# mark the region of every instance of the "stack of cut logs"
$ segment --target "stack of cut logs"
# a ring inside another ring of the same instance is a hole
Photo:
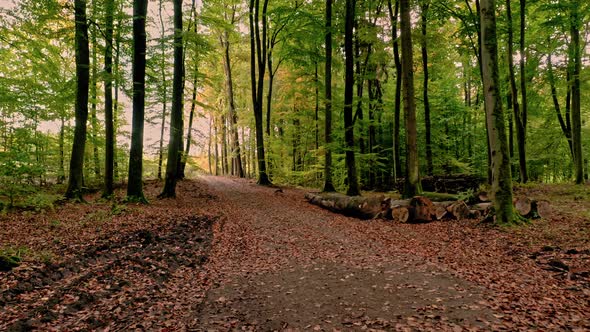
[[[364,219],[373,219],[377,218],[388,219],[403,223],[412,222],[426,222],[438,220],[487,219],[493,218],[493,205],[489,200],[486,193],[480,193],[477,198],[480,202],[469,205],[462,200],[435,202],[424,196],[417,196],[410,199],[394,200],[390,198],[376,197],[348,196],[336,193],[308,193],[304,196],[311,203],[335,212]],[[534,218],[547,217],[550,211],[548,201],[537,201],[526,198],[514,198],[514,206],[516,211],[525,218]]]

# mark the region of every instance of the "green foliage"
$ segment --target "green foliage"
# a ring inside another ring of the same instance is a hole
[[[0,271],[8,271],[15,267],[19,266],[25,255],[29,253],[28,249],[24,247],[12,248],[14,247],[2,247],[0,250]]]

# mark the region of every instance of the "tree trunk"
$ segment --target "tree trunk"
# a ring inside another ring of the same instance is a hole
[[[238,125],[237,123],[238,119],[235,104],[233,88],[233,82],[231,66],[229,35],[228,31],[224,31],[222,39],[221,39],[224,50],[224,62],[223,60],[225,76],[226,91],[228,102],[228,107],[230,122],[232,154],[232,165],[236,175],[242,178],[245,177],[244,171],[242,166],[241,153],[238,134]],[[232,14],[232,18],[231,22],[233,25],[235,11]]]
[[[526,154],[525,150],[526,146],[525,120],[523,115],[523,111],[519,108],[518,99],[518,93],[515,80],[514,66],[512,58],[513,51],[512,50],[513,46],[512,20],[509,1],[507,1],[507,12],[509,23],[508,27],[509,35],[509,65],[511,85],[511,96],[513,105],[514,119],[514,124],[516,128],[516,133],[519,161],[519,178],[522,183],[527,182],[526,158]]]
[[[100,179],[100,165],[98,147],[98,130],[97,107],[98,100],[97,91],[98,70],[97,55],[97,40],[96,33],[97,35],[96,26],[91,29],[92,54],[91,52],[92,61],[92,72],[90,89],[91,91],[91,113],[90,111],[91,119],[91,125],[92,133],[91,133],[93,153],[93,163],[95,180]],[[92,19],[96,19],[96,0],[92,0]]]
[[[560,127],[567,141],[571,156],[573,162],[575,159],[571,136],[572,132],[571,128],[571,124],[568,120],[567,125],[561,113],[561,109],[557,95],[556,85],[555,81],[555,77],[553,72],[552,57],[551,53],[549,53],[548,56],[547,64],[548,80],[550,84],[552,99]]]
[[[419,169],[417,143],[417,137],[414,86],[413,63],[413,52],[411,36],[410,5],[408,0],[400,0],[401,24],[402,68],[404,110],[406,130],[406,178],[404,192],[404,197],[412,197],[420,194],[422,191],[420,180]]]
[[[65,195],[67,198],[71,198],[82,200],[82,188],[84,180],[83,175],[84,152],[85,148],[88,113],[89,61],[88,30],[86,12],[86,0],[75,0],[74,4],[75,8],[75,43],[76,71],[77,85],[75,115],[75,121],[74,142],[70,162],[70,169],[68,185]]]
[[[318,67],[318,63],[316,60],[314,63],[315,70],[314,72],[315,94],[314,93],[315,98],[314,119],[314,123],[315,127],[314,129],[315,147],[316,152],[319,148],[319,86]]]
[[[394,143],[394,178],[400,177],[402,173],[400,153],[401,153],[400,133],[401,117],[401,99],[402,77],[402,67],[399,49],[399,40],[397,32],[398,17],[399,11],[399,0],[396,0],[395,10],[392,14],[391,7],[391,0],[388,1],[392,26],[392,34],[394,57],[396,72],[395,98],[394,111],[394,135],[393,139]]]
[[[433,175],[433,161],[431,137],[431,130],[430,109],[428,87],[429,80],[427,42],[427,17],[430,4],[430,0],[423,0],[421,4],[421,30],[422,34],[421,43],[421,48],[423,71],[423,98],[425,122],[426,157],[427,165],[427,175]]]
[[[270,185],[271,181],[267,174],[265,157],[264,142],[263,119],[263,105],[262,100],[263,94],[267,46],[267,14],[268,0],[263,0],[262,19],[262,35],[261,37],[259,20],[260,10],[260,0],[250,0],[249,7],[249,15],[250,37],[251,59],[250,67],[251,73],[252,97],[255,122],[256,148],[257,152],[256,156],[258,161],[258,184],[263,185]],[[258,68],[258,74],[255,72]]]
[[[528,182],[528,173],[526,159],[526,139],[527,117],[528,110],[527,101],[527,93],[526,84],[527,80],[526,73],[526,60],[527,54],[525,50],[525,26],[526,0],[520,0],[520,73],[521,99],[521,103],[522,105],[519,120],[521,122],[516,124],[521,126],[520,133],[517,129],[517,136],[520,136],[518,140],[519,150],[520,179],[522,183]]]
[[[196,107],[197,99],[197,78],[198,72],[196,64],[195,66],[193,75],[193,86],[191,100],[191,105],[188,124],[186,142],[184,153],[181,161],[180,170],[180,178],[183,179],[185,178],[185,172],[187,160],[189,157],[190,149],[192,142],[192,129]]]
[[[195,57],[195,62],[193,72],[193,86],[191,100],[191,108],[189,114],[189,119],[187,131],[186,143],[184,153],[182,153],[179,168],[179,179],[185,179],[185,174],[186,164],[189,157],[190,150],[192,141],[192,129],[197,100],[197,92],[198,63]],[[194,22],[194,26],[192,28],[195,35],[197,35],[198,31],[198,23],[197,18],[196,5],[195,0],[192,1],[191,13],[192,21],[189,21],[188,29],[191,30],[191,22],[195,21]],[[183,68],[186,56],[186,51],[183,57]],[[195,41],[195,49],[197,49],[198,45]],[[183,83],[184,85],[184,78]]]
[[[212,116],[213,117],[214,127],[214,144],[215,148],[214,155],[214,159],[215,171],[214,173],[217,177],[219,174],[219,157],[218,136],[218,121],[216,117]]]
[[[577,0],[571,5],[571,37],[573,68],[572,77],[573,81],[571,89],[571,112],[572,136],[574,155],[575,184],[580,184],[584,183],[582,145],[581,138],[581,95],[580,82],[581,64],[580,33],[579,28],[581,25],[581,18],[578,8],[579,4]]]
[[[144,196],[143,191],[142,175],[143,171],[143,147],[144,125],[145,103],[145,81],[146,59],[146,32],[145,27],[148,3],[148,0],[134,0],[133,5],[133,42],[134,46],[132,70],[133,74],[133,107],[132,124],[131,145],[129,161],[127,196],[128,201],[147,202]]]
[[[162,89],[162,109],[160,129],[160,134],[158,156],[158,172],[157,176],[160,181],[162,178],[163,156],[164,152],[164,137],[165,125],[167,113],[167,92],[166,65],[166,57],[165,53],[166,49],[165,38],[165,29],[163,15],[162,11],[163,7],[163,0],[159,0],[159,5],[160,34],[160,54],[161,56],[160,69]]]
[[[222,114],[221,117],[221,126],[222,134],[221,142],[222,150],[222,171],[224,175],[226,175],[230,174],[229,170],[227,140],[227,119],[226,114]]]
[[[324,177],[324,181],[323,192],[333,192],[335,189],[332,180],[332,81],[331,83],[332,72],[331,68],[332,62],[332,0],[326,0],[325,29],[325,49],[326,56],[325,67],[325,97],[324,101],[325,111],[325,154]]]
[[[114,71],[114,96],[113,119],[113,167],[114,179],[119,179],[119,173],[117,153],[117,137],[118,121],[119,99],[119,87],[120,83],[119,79],[120,73],[120,47],[122,20],[121,16],[122,8],[123,4],[121,2],[121,7],[118,12],[117,27],[115,34],[115,46]]]
[[[182,121],[183,111],[183,86],[184,74],[183,51],[183,41],[182,0],[173,0],[174,8],[174,69],[172,99],[172,105],[170,121],[170,135],[167,160],[165,183],[163,191],[159,196],[161,198],[172,197],[176,197],[176,184],[179,178],[179,162],[181,158],[182,149],[183,119]]]
[[[59,167],[57,181],[58,184],[62,184],[65,180],[65,117],[61,115],[61,120],[59,138]],[[7,149],[6,145],[5,144],[5,149]]]
[[[364,122],[363,103],[362,103],[364,83],[364,77],[363,72],[365,71],[361,68],[360,47],[360,43],[358,33],[355,33],[354,38],[354,56],[356,84],[356,111],[353,120],[353,125],[358,121],[359,136],[358,140],[359,150],[363,156],[366,152],[365,148],[364,133]],[[358,24],[356,18],[353,29],[358,32]],[[361,165],[361,174],[363,169]],[[368,59],[368,53],[367,55],[367,61]]]
[[[497,56],[496,17],[496,9],[495,0],[481,0],[481,23],[482,45],[482,70],[484,81],[484,94],[486,106],[486,121],[488,125],[488,137],[492,158],[492,184],[491,191],[494,201],[497,223],[511,223],[515,221],[515,216],[512,201],[512,182],[510,168],[510,161],[505,130],[504,116],[499,91],[499,76]]]
[[[352,110],[353,96],[354,72],[353,43],[353,31],[355,4],[356,0],[346,0],[345,38],[345,80],[344,113],[345,140],[346,146],[346,151],[345,155],[348,180],[348,186],[347,195],[352,196],[360,195],[356,168],[354,142],[354,127]]]
[[[212,175],[213,175],[212,168],[212,156],[211,152],[212,138],[213,138],[212,133],[213,122],[211,116],[209,119],[209,130],[208,149],[208,160],[209,174]]]
[[[105,168],[103,197],[108,198],[113,195],[114,169],[114,126],[113,117],[112,76],[113,72],[112,67],[113,54],[112,50],[113,42],[113,34],[114,0],[105,0],[105,7],[105,68],[104,72],[105,108]]]

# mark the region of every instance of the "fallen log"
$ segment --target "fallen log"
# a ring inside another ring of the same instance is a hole
[[[523,197],[514,199],[514,206],[516,211],[523,217],[531,219],[543,218],[547,218],[551,212],[551,208],[549,202],[543,200],[539,201],[527,198],[528,197]]]
[[[403,223],[410,222],[426,222],[440,219],[436,219],[436,207],[431,200],[423,196],[417,196],[410,199],[390,201],[390,213],[386,214],[394,221]]]
[[[348,196],[338,193],[306,193],[305,198],[311,203],[334,212],[349,216],[356,217],[363,219],[371,219],[379,216],[383,210],[382,206],[383,198],[382,196],[375,197],[353,196]]]
[[[448,212],[454,219],[459,220],[464,219],[469,217],[470,210],[466,203],[464,201],[460,200],[453,203],[446,208]]]
[[[525,197],[523,198],[515,198],[513,204],[514,202],[514,207],[515,209],[519,214],[520,215],[524,217],[528,216],[532,211],[532,202],[529,198]]]
[[[539,200],[541,201],[535,201],[536,205],[536,210],[538,217],[543,218],[548,218],[552,212],[551,206],[550,206],[549,202],[544,200]]]

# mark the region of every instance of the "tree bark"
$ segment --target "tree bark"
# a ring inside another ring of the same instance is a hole
[[[182,147],[181,149],[183,129],[183,86],[184,74],[183,51],[183,39],[182,0],[173,0],[174,8],[174,67],[171,116],[170,119],[170,135],[167,160],[165,183],[163,191],[159,196],[161,198],[172,197],[176,197],[176,184],[179,178],[179,163],[181,159]]]
[[[332,74],[332,23],[332,0],[326,0],[325,29],[325,51],[326,55],[325,66],[325,94],[324,98],[325,114],[325,154],[324,177],[324,181],[323,192],[333,192],[335,189],[332,180],[332,84],[331,80]]]
[[[390,19],[392,27],[392,35],[394,59],[396,72],[395,98],[394,105],[394,119],[393,142],[394,161],[393,174],[394,179],[401,176],[402,172],[400,156],[400,129],[401,107],[402,68],[399,50],[399,40],[397,31],[399,8],[399,0],[396,0],[395,5],[395,10],[393,10],[391,0],[388,0],[388,6]]]
[[[148,3],[148,0],[134,0],[133,5],[133,45],[134,45],[132,70],[133,74],[133,107],[132,124],[131,145],[129,163],[127,194],[127,200],[132,201],[147,202],[144,196],[143,191],[142,175],[143,171],[143,147],[144,125],[145,103],[145,81],[146,59],[146,32],[145,27]]]
[[[114,179],[119,179],[119,173],[117,153],[117,137],[118,121],[119,99],[119,87],[120,83],[119,79],[120,73],[120,47],[122,20],[122,7],[123,5],[122,2],[118,11],[117,27],[114,38],[115,40],[115,54],[113,70],[114,70],[114,90],[113,125],[113,167]]]
[[[198,90],[197,81],[198,70],[196,64],[193,73],[193,85],[191,99],[191,106],[189,114],[189,118],[187,132],[186,143],[184,153],[181,161],[180,170],[180,178],[183,179],[185,178],[185,172],[187,160],[189,157],[190,150],[192,142],[192,130],[197,101],[197,88]]]
[[[427,29],[428,11],[430,4],[430,0],[423,0],[421,4],[421,30],[422,34],[421,43],[421,48],[423,71],[423,98],[425,122],[426,159],[427,165],[427,175],[433,175],[433,160],[431,136],[431,130],[430,109],[428,88],[429,80],[428,58],[427,39]]]
[[[114,169],[114,133],[113,110],[112,84],[113,78],[112,62],[113,60],[113,32],[114,10],[114,0],[105,0],[105,60],[104,77],[105,111],[105,168],[103,197],[108,198],[113,195]]]
[[[547,66],[548,80],[550,84],[552,99],[559,124],[568,144],[569,150],[573,162],[575,159],[571,134],[572,136],[571,124],[569,121],[565,122],[561,110],[561,109],[557,94],[555,78],[553,71],[552,59],[552,55],[550,52],[548,55]]]
[[[406,131],[406,178],[404,192],[404,197],[412,197],[420,194],[422,191],[420,180],[417,145],[416,110],[414,91],[413,58],[413,50],[411,36],[410,5],[408,0],[400,0],[401,26],[402,66],[403,92],[404,108]]]
[[[232,154],[232,165],[236,175],[242,178],[245,177],[244,170],[242,166],[241,153],[238,132],[238,121],[237,112],[235,108],[235,104],[233,88],[233,83],[230,52],[229,33],[226,29],[222,34],[221,42],[224,49],[224,62],[223,60],[225,76],[226,91],[228,102],[228,108],[230,123]],[[235,15],[235,9],[234,7],[231,17],[231,24],[234,25]]]
[[[160,54],[161,58],[160,67],[161,82],[162,86],[162,109],[160,129],[160,134],[158,156],[158,172],[157,176],[160,181],[162,178],[163,156],[164,154],[164,135],[167,112],[167,105],[168,101],[167,96],[166,61],[166,57],[165,53],[166,49],[165,40],[165,29],[163,15],[162,11],[163,7],[163,0],[159,0],[159,10],[160,32]]]
[[[263,104],[262,102],[263,94],[267,46],[267,14],[268,0],[263,0],[262,17],[262,36],[261,36],[259,20],[260,12],[260,0],[250,0],[249,7],[250,44],[251,52],[251,61],[250,65],[251,75],[252,95],[253,109],[255,121],[256,148],[257,152],[256,156],[258,161],[258,184],[263,185],[270,185],[271,181],[267,174],[265,157],[264,142],[263,119]],[[258,73],[255,72],[258,68]]]
[[[499,75],[497,55],[496,16],[496,9],[495,0],[482,0],[480,12],[482,43],[482,49],[481,53],[486,115],[486,121],[488,125],[488,137],[492,158],[492,180],[491,193],[493,197],[496,215],[496,221],[500,223],[511,223],[515,221],[515,216],[512,201],[512,183],[508,150],[503,110],[499,92]]]
[[[581,64],[580,33],[579,28],[581,25],[581,18],[578,8],[579,4],[577,0],[571,6],[570,20],[571,22],[571,36],[572,52],[573,68],[572,77],[573,81],[571,89],[571,115],[573,148],[575,157],[574,159],[575,183],[580,184],[584,183],[582,145],[581,138],[581,95],[580,82]]]
[[[345,33],[345,80],[344,113],[345,140],[346,146],[345,158],[346,162],[348,181],[347,195],[352,196],[360,195],[355,158],[354,139],[354,127],[352,110],[353,96],[354,72],[353,41],[353,31],[355,4],[356,0],[346,0]]]
[[[96,27],[94,27],[90,30],[91,34],[92,52],[91,51],[92,62],[92,70],[90,90],[91,92],[91,109],[90,113],[91,119],[91,137],[93,156],[94,175],[96,180],[100,178],[100,161],[98,147],[98,130],[97,107],[98,100],[97,91],[98,72],[97,47]],[[92,0],[92,19],[96,19],[96,0]]]
[[[198,62],[195,54],[192,85],[191,106],[189,114],[189,120],[188,124],[185,148],[183,154],[182,152],[179,168],[179,172],[178,179],[185,179],[185,174],[186,164],[189,157],[192,140],[192,129],[197,100],[197,93],[198,85],[197,87],[198,69]],[[192,30],[196,36],[198,32],[198,26],[196,6],[196,1],[193,0],[191,10],[191,21],[189,19],[188,30]],[[183,60],[183,68],[185,63],[186,53],[186,49],[184,49]],[[194,45],[196,51],[198,45],[195,41]],[[194,24],[191,29],[192,22]],[[183,80],[183,86],[184,84],[184,78]]]
[[[74,4],[75,8],[75,43],[76,71],[77,85],[75,115],[75,121],[74,142],[70,162],[70,169],[68,185],[65,195],[66,198],[82,200],[83,172],[84,154],[86,139],[88,112],[89,65],[90,59],[88,41],[88,30],[86,12],[86,0],[75,0]]]
[[[525,48],[525,31],[526,23],[525,19],[526,9],[526,0],[520,0],[520,75],[521,97],[521,105],[522,103],[521,112],[519,118],[520,123],[516,124],[521,126],[520,131],[517,131],[519,150],[520,179],[522,183],[528,182],[528,175],[526,153],[526,140],[527,118],[528,109],[527,102],[527,92],[526,85],[527,81],[526,72],[526,60],[527,54]]]
[[[65,180],[65,118],[62,114],[60,121],[61,120],[59,136],[59,166],[57,180],[57,184],[62,184]],[[6,144],[4,149],[7,149]]]

